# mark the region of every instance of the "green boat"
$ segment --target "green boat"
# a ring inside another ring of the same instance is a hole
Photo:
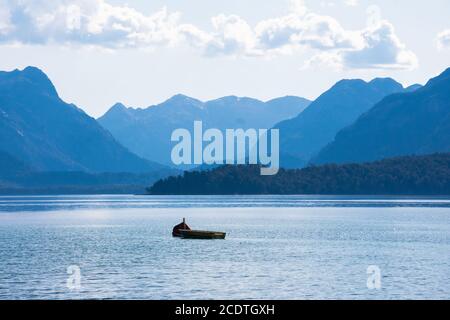
[[[186,224],[186,220],[184,217],[182,223],[179,224],[174,227],[172,233],[173,237],[177,237],[185,239],[225,239],[226,235],[227,234],[223,232],[211,231],[207,231],[193,230]]]
[[[223,232],[209,231],[191,230],[185,229],[181,229],[183,230],[179,230],[180,236],[181,238],[186,239],[221,239],[225,239],[226,235],[227,234]]]

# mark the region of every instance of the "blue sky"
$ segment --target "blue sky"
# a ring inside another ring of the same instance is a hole
[[[181,93],[205,100],[227,95],[250,96],[264,100],[285,95],[297,95],[313,99],[341,78],[355,78],[392,77],[406,85],[424,82],[450,66],[450,2],[446,0],[414,1],[398,0],[394,1],[334,0],[325,1],[243,0],[212,1],[208,0],[173,0],[169,1],[119,0],[0,0],[0,70],[8,70],[33,65],[41,68],[50,76],[64,100],[75,103],[91,115],[99,116],[116,102],[142,107],[161,102],[174,94]]]

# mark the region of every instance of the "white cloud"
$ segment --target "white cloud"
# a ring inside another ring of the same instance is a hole
[[[321,50],[332,50],[340,48],[348,48],[361,47],[363,39],[359,36],[357,32],[345,30],[336,19],[329,16],[319,15],[308,11],[304,5],[303,1],[291,1],[291,12],[284,16],[261,21],[253,28],[243,19],[235,15],[226,16],[222,15],[212,18],[213,32],[209,33],[202,31],[191,25],[181,25],[180,29],[187,40],[197,47],[202,48],[207,55],[214,55],[225,54],[254,56],[259,55],[269,55],[283,53],[292,53],[301,48],[307,48]]]
[[[154,14],[147,16],[136,10],[125,6],[113,6],[102,0],[64,0],[60,1],[44,0],[3,0],[1,12],[6,11],[11,13],[9,30],[0,40],[4,42],[15,41],[32,44],[52,42],[78,44],[88,44],[114,48],[161,44],[171,43],[176,40],[177,34],[178,13],[169,13],[166,9],[162,9]]]
[[[151,15],[146,15],[134,8],[109,4],[106,0],[0,0],[0,43],[16,43],[39,44],[51,43],[88,46],[96,46],[108,49],[149,47],[173,45],[184,42],[208,56],[228,55],[233,56],[271,56],[277,54],[291,54],[301,51],[310,50],[313,54],[307,65],[322,63],[343,68],[411,68],[418,64],[414,53],[409,51],[396,35],[393,27],[390,23],[381,20],[381,14],[378,7],[369,7],[368,12],[368,27],[361,30],[347,30],[333,17],[310,12],[303,0],[290,0],[290,10],[286,15],[261,21],[253,27],[242,18],[236,15],[217,15],[211,19],[212,31],[205,31],[192,24],[180,24],[180,13],[170,12],[164,8]],[[345,0],[348,5],[358,3],[353,0]],[[441,38],[445,44],[445,33]]]
[[[337,20],[331,17],[320,15],[306,11],[302,14],[292,14],[276,19],[272,19],[261,22],[256,27],[259,43],[262,47],[268,50],[296,46],[303,46],[320,51],[307,60],[304,67],[322,64],[337,69],[349,68],[362,69],[412,69],[418,65],[417,56],[411,51],[407,50],[396,34],[392,24],[381,19],[381,10],[376,6],[370,6],[367,11],[368,15],[367,28],[354,31],[344,29]]]
[[[209,33],[202,30],[191,24],[184,24],[178,27],[178,29],[180,34],[186,42],[196,48],[203,49],[207,43],[214,41],[214,37],[210,34]]]
[[[447,29],[438,34],[437,40],[437,44],[439,49],[450,49],[450,29]]]
[[[260,22],[256,27],[259,45],[266,49],[274,49],[286,46],[306,46],[313,49],[326,50],[341,48],[351,48],[360,45],[360,40],[355,32],[344,30],[337,20],[328,16],[323,16],[312,13],[307,13],[303,15],[291,14],[280,18],[272,19]]]
[[[210,32],[206,32],[190,24],[183,24],[179,26],[179,32],[189,44],[201,50],[207,56],[229,55],[236,56],[252,56],[259,55],[260,51],[256,47],[256,38],[253,30],[248,23],[237,15],[225,15],[221,14],[212,18],[211,21],[214,31]]]
[[[222,14],[212,18],[212,23],[215,31],[213,34],[213,40],[208,42],[205,47],[206,53],[209,55],[226,54],[224,55],[245,54],[251,55],[256,52],[255,48],[256,44],[256,40],[254,32],[250,25],[244,20],[238,16],[234,15],[226,16]]]
[[[365,46],[358,50],[343,51],[341,54],[343,65],[349,68],[366,69],[376,68],[377,69],[411,69],[417,67],[418,63],[416,55],[411,51],[407,50],[405,46],[396,35],[392,24],[386,21],[382,21],[376,26],[367,28],[360,34],[364,39]]]
[[[243,19],[235,15],[219,15],[212,18],[213,32],[206,32],[192,25],[179,25],[180,32],[188,42],[195,47],[200,48],[207,56],[222,55],[257,56],[285,53],[292,53],[301,48],[307,48],[321,50],[332,50],[340,48],[351,48],[363,46],[362,39],[357,32],[344,30],[337,20],[331,17],[319,15],[302,10],[297,7],[298,13],[291,13],[285,16],[261,21],[253,28]]]
[[[370,6],[367,10],[368,15],[366,28],[357,32],[356,38],[359,38],[359,42],[353,43],[360,43],[352,48],[339,48],[330,52],[320,52],[305,62],[303,68],[324,66],[336,69],[415,69],[418,65],[418,58],[412,51],[408,50],[398,37],[395,32],[394,26],[386,20],[382,20],[380,7],[376,6]]]

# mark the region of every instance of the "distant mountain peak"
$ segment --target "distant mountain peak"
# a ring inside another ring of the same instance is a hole
[[[430,79],[426,85],[426,87],[431,87],[439,83],[445,82],[449,82],[450,80],[450,68],[448,68],[439,75],[438,76],[431,79]]]
[[[375,78],[368,82],[364,80],[360,79],[344,79],[339,81],[335,84],[327,91],[321,95],[338,94],[347,91],[364,90],[370,87],[377,90],[386,91],[386,93],[391,92],[389,93],[399,92],[403,90],[403,85],[391,78]]]
[[[25,67],[22,71],[23,72],[28,73],[32,74],[30,73],[36,74],[45,75],[45,74],[40,68],[33,66],[29,66]]]
[[[401,91],[405,89],[404,88],[402,84],[391,78],[375,78],[369,82],[369,84],[383,90]]]
[[[22,89],[29,93],[31,88],[40,93],[50,96],[58,97],[57,92],[53,84],[47,75],[40,69],[32,66],[29,66],[22,70],[15,69],[14,71],[10,72],[0,72],[0,80],[6,85],[5,81],[15,86],[20,82],[23,84]]]
[[[367,82],[361,79],[342,79],[335,83],[334,87],[343,85],[356,84],[363,84],[367,83]]]
[[[374,83],[398,83],[397,81],[392,78],[388,77],[377,77],[373,79],[368,83],[376,84]]]
[[[345,79],[338,82],[328,90],[321,95],[296,117],[276,125],[280,130],[280,135],[281,165],[285,167],[299,167],[305,165],[312,156],[333,140],[336,134],[343,128],[351,124],[386,96],[404,91],[403,86],[397,82],[389,78],[377,78],[369,82],[359,79]]]
[[[245,105],[253,103],[262,104],[263,104],[263,102],[257,99],[248,97],[242,97],[234,95],[229,95],[217,99],[211,100],[206,103],[208,107],[209,106],[213,105],[218,106],[227,106],[241,104]]]
[[[229,96],[225,96],[221,98],[218,99],[229,100],[239,101],[241,98],[235,95],[227,95]]]
[[[126,112],[108,112],[98,119],[99,123],[110,132],[120,142],[130,150],[144,158],[172,166],[171,153],[174,145],[170,138],[173,131],[179,128],[192,130],[194,121],[202,121],[205,128],[216,128],[220,130],[232,129],[265,128],[270,128],[279,121],[289,119],[298,115],[310,102],[299,98],[293,100],[281,98],[271,103],[265,103],[259,100],[250,98],[240,98],[236,96],[230,96],[203,102],[178,93],[167,101],[136,112],[139,109],[130,109]],[[120,106],[116,107],[121,110]]]
[[[177,109],[187,107],[192,107],[196,108],[203,109],[203,102],[201,101],[183,94],[176,94],[167,100],[157,105],[151,106],[145,110],[151,109],[153,107],[175,108]]]
[[[44,83],[45,82],[52,85],[53,86],[52,82],[51,81],[47,75],[40,69],[36,67],[31,66],[27,66],[21,73],[24,75],[28,78],[32,80]]]
[[[450,148],[450,68],[431,80],[419,90],[417,85],[408,88],[401,93],[382,100],[352,124],[344,128],[336,134],[334,140],[326,146],[312,159],[312,163],[318,164],[327,163],[344,163],[370,161],[390,157],[415,154],[417,155],[436,152],[448,152]]]
[[[124,111],[129,109],[122,103],[119,102],[115,104],[109,109],[112,111]]]
[[[384,78],[380,77],[377,77],[367,82],[367,81],[360,79],[344,79],[337,82],[333,87],[337,88],[339,87],[343,87],[355,85],[368,85],[366,84],[377,86],[394,86],[401,90],[404,87],[400,83],[393,79],[389,77]]]
[[[169,100],[171,99],[182,100],[190,99],[192,98],[188,96],[180,93],[178,94],[176,94],[172,96]]]
[[[183,94],[177,94],[173,96],[163,103],[173,103],[177,104],[184,103],[193,103],[197,104],[198,103],[202,103],[201,101]]]
[[[291,95],[287,95],[282,97],[276,98],[266,101],[266,103],[270,103],[268,104],[284,101],[294,102],[295,101],[305,103],[303,104],[308,105],[312,102],[311,101],[305,98]]]
[[[215,99],[214,99],[207,101],[207,104],[218,103],[225,105],[226,104],[239,102],[240,98],[234,95],[229,95],[227,96],[222,97]]]
[[[109,132],[104,129],[93,119],[72,104],[68,104],[59,98],[52,83],[42,70],[34,67],[29,67],[22,70],[17,70],[10,72],[0,72],[0,99],[2,106],[0,126],[1,137],[0,142],[0,150],[4,151],[37,170],[44,171],[78,171],[101,172],[149,172],[162,167],[137,156],[118,143]],[[126,118],[121,114],[117,114],[116,118]],[[10,164],[14,163],[8,160]]]
[[[108,111],[101,117],[99,119],[109,118],[110,119],[129,119],[133,118],[133,111],[135,111],[135,109],[126,107],[123,103],[118,102],[108,109]]]

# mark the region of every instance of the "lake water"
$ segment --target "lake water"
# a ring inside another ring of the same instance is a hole
[[[325,197],[296,196],[180,197],[124,196],[51,196],[47,197],[0,197],[0,299],[450,299],[450,199],[441,198]],[[184,240],[171,238],[171,228],[184,217],[192,228],[224,231],[228,233],[226,240]],[[69,266],[80,271],[79,279],[67,273]]]

